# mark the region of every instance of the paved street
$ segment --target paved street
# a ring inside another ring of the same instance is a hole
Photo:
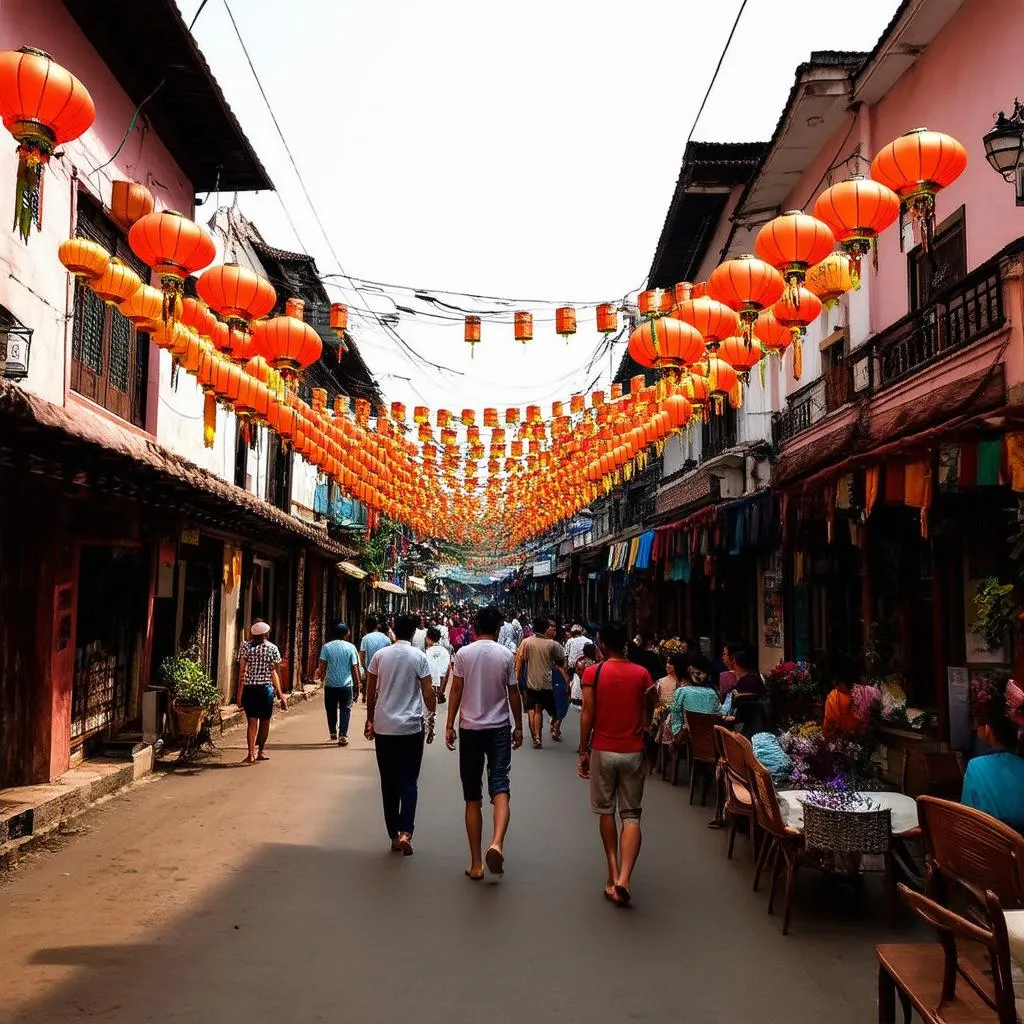
[[[146,783],[73,824],[78,832],[54,850],[32,856],[0,888],[0,1020],[43,1023],[97,1018],[115,1024],[178,1021],[357,1022],[653,1021],[864,1022],[875,1012],[873,942],[887,936],[877,877],[858,895],[810,875],[802,881],[790,937],[782,938],[779,919],[765,914],[766,895],[751,893],[748,844],[732,864],[724,857],[724,836],[704,827],[710,811],[686,805],[686,791],[652,779],[645,812],[646,840],[634,884],[635,907],[621,911],[602,900],[603,860],[584,785],[574,776],[575,725],[563,745],[521,750],[515,757],[507,874],[499,884],[468,882],[455,758],[438,740],[425,757],[415,858],[404,859],[385,852],[373,753],[361,739],[345,750],[326,746],[319,701],[276,717],[270,763],[239,768],[244,739],[238,731],[224,738],[221,761]],[[356,711],[352,733],[360,732],[364,716]]]

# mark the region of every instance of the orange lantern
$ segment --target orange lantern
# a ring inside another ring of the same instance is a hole
[[[698,419],[704,419],[710,396],[710,391],[705,373],[705,368],[701,364],[697,364],[681,377],[678,393],[682,394],[689,400]]]
[[[516,426],[520,421],[520,410],[516,407],[510,407],[506,409],[505,420],[506,426]]]
[[[390,408],[390,414],[392,419],[396,422],[404,425],[406,418],[406,406],[400,402],[392,402]]]
[[[475,357],[475,346],[481,341],[482,331],[481,316],[469,315],[465,317],[464,332],[464,341],[471,346],[471,358]]]
[[[105,271],[97,278],[88,282],[88,285],[96,295],[108,305],[115,306],[124,301],[140,288],[142,283],[137,274],[114,256],[109,262]]]
[[[155,329],[162,320],[163,297],[160,290],[144,284],[117,306],[122,314],[138,328],[147,331]]]
[[[884,184],[857,174],[824,190],[815,202],[814,215],[828,225],[842,249],[850,257],[854,283],[859,284],[861,258],[870,252],[879,233],[893,223],[899,215],[900,201],[896,193]]]
[[[224,319],[230,333],[247,328],[250,321],[263,317],[272,310],[276,302],[276,292],[269,282],[248,268],[231,263],[210,268],[200,275],[196,283],[197,296]]]
[[[622,398],[623,388],[621,383],[612,383],[610,387],[610,401],[616,401]]]
[[[693,299],[690,284],[676,285],[677,303],[671,315],[676,318],[695,327],[702,336],[709,350],[714,350],[722,339],[735,335],[740,331],[740,321],[736,312],[727,305],[705,295]]]
[[[780,325],[790,328],[793,337],[794,367],[794,379],[799,380],[802,374],[802,339],[808,325],[820,315],[822,310],[821,300],[807,289],[801,286],[794,297],[789,292],[773,306],[773,312]]]
[[[154,197],[147,187],[135,181],[116,180],[112,182],[110,207],[112,217],[124,231],[128,231],[136,221],[153,212],[155,205]]]
[[[286,300],[285,309],[285,315],[300,320],[305,320],[305,301],[296,297],[291,297]]]
[[[81,280],[96,278],[103,274],[111,260],[111,256],[103,246],[86,238],[74,237],[63,242],[58,250],[58,258],[68,271]]]
[[[261,323],[260,343],[269,364],[280,372],[288,385],[293,385],[300,371],[317,360],[323,351],[320,336],[308,325],[294,317],[278,316]]]
[[[483,411],[483,425],[487,428],[496,428],[498,425],[498,412],[496,408],[485,408]]]
[[[445,409],[438,409],[436,413],[436,425],[443,428],[450,426],[452,415],[450,411]]]
[[[597,306],[596,313],[597,331],[606,335],[615,333],[618,329],[618,312],[616,306],[611,303],[604,303]]]
[[[340,339],[342,338],[348,326],[348,310],[347,305],[340,303],[332,303],[330,310],[330,327]]]
[[[585,406],[585,400],[583,395],[573,395],[570,399],[570,414],[577,415],[583,413]]]
[[[591,393],[591,404],[593,409],[599,409],[604,406],[605,400],[605,393],[602,391],[595,391]]]
[[[717,414],[721,414],[724,401],[733,391],[739,380],[739,376],[736,370],[728,363],[716,354],[708,354],[705,364],[707,385],[709,390],[713,409]]]
[[[742,322],[741,332],[744,339],[749,341],[752,336],[753,326],[761,309],[771,306],[781,297],[786,287],[785,281],[779,271],[766,262],[747,253],[724,262],[713,271],[707,283],[707,294],[737,312]]]
[[[901,216],[909,212],[915,229],[919,229],[923,248],[928,252],[934,230],[936,194],[957,179],[966,167],[967,159],[966,150],[956,139],[944,133],[917,128],[901,136],[881,149],[871,163],[871,177],[894,191],[899,196]]]
[[[830,228],[822,221],[799,210],[792,210],[772,219],[761,228],[755,240],[755,251],[757,256],[780,271],[789,287],[794,289],[802,284],[808,268],[824,259],[835,247],[835,238]]]
[[[178,320],[186,327],[194,331],[201,336],[208,337],[210,326],[207,321],[208,308],[205,302],[201,299],[193,297],[184,297],[181,302],[181,307]]]
[[[667,371],[672,374],[700,359],[705,350],[704,339],[696,328],[688,323],[671,317],[659,318],[652,317],[635,329],[629,337],[628,354],[641,366]]]
[[[855,275],[853,271],[853,258],[844,252],[834,252],[807,272],[805,283],[806,288],[820,299],[826,309],[830,308],[845,294],[856,286]]]
[[[556,308],[555,317],[556,333],[567,339],[576,332],[577,326],[576,311],[574,307],[568,306]]]
[[[515,340],[524,344],[533,340],[533,318],[531,312],[521,311],[514,312],[514,334]]]
[[[0,52],[0,113],[4,126],[18,142],[18,168],[16,182],[14,226],[27,244],[33,224],[41,230],[42,207],[41,195],[44,170],[56,148],[81,136],[95,120],[95,108],[89,93],[78,79],[41,50],[23,46],[20,50]]]
[[[414,406],[414,422],[418,425],[429,424],[430,417],[428,408],[424,406]]]
[[[475,410],[469,409],[463,409],[461,416],[461,422],[463,426],[469,427],[474,425],[476,419],[475,414]]]
[[[638,297],[638,307],[640,315],[649,318],[667,315],[671,310],[673,303],[672,293],[659,288],[642,291]]]
[[[781,356],[788,347],[792,344],[793,338],[791,330],[779,323],[772,309],[766,309],[760,313],[754,327],[755,336],[760,340],[766,354]]]
[[[175,318],[185,278],[209,266],[216,254],[213,241],[204,229],[176,211],[165,211],[144,216],[133,225],[128,234],[129,245],[138,257],[155,270],[160,277],[165,299],[164,306],[164,318]]]
[[[684,394],[674,393],[666,397],[663,404],[668,417],[668,422],[671,429],[676,430],[683,428],[688,424],[693,414],[693,408],[690,401]]]
[[[722,360],[729,364],[738,373],[740,380],[744,383],[749,382],[749,372],[762,361],[765,353],[760,341],[755,337],[748,346],[742,337],[734,336],[723,340],[716,354]]]

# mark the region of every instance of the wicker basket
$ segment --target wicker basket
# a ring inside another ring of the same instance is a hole
[[[889,851],[891,840],[891,810],[887,808],[877,810],[851,811],[822,808],[811,803],[804,803],[804,838],[807,849],[844,853],[882,854]]]
[[[204,707],[183,707],[176,705],[172,705],[175,722],[176,734],[183,739],[191,739],[198,735],[208,710]]]

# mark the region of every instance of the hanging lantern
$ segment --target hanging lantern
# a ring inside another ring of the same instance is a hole
[[[404,425],[406,418],[406,407],[404,403],[398,402],[392,402],[390,408],[390,417],[397,423]]]
[[[755,254],[781,272],[788,287],[793,290],[803,283],[807,269],[825,258],[835,248],[835,237],[826,223],[799,210],[792,210],[774,218],[761,228],[755,240]]]
[[[471,346],[471,358],[475,358],[475,346],[481,341],[482,327],[480,316],[473,315],[469,315],[465,317],[464,332],[464,341]]]
[[[475,410],[471,409],[463,409],[461,416],[461,422],[463,426],[469,427],[475,425]]]
[[[141,287],[142,282],[137,274],[114,256],[109,262],[105,271],[98,278],[87,282],[92,291],[109,306],[116,306],[128,298]]]
[[[708,355],[704,365],[707,371],[706,378],[711,400],[712,408],[716,414],[721,415],[724,405],[724,401],[734,389],[739,380],[739,375],[733,367],[718,355],[712,353]]]
[[[118,307],[120,312],[139,329],[146,331],[153,331],[162,321],[163,296],[160,290],[143,283],[134,293],[120,303]]]
[[[903,216],[908,213],[925,251],[929,250],[934,231],[936,194],[957,179],[966,167],[967,155],[963,146],[951,136],[923,128],[917,128],[901,136],[881,149],[871,163],[871,175],[874,180],[892,189],[900,199],[901,229]],[[903,243],[903,236],[901,231],[901,252]]]
[[[296,297],[291,297],[286,300],[285,307],[285,315],[301,321],[305,319],[305,301]]]
[[[133,225],[128,235],[129,244],[136,255],[160,276],[165,299],[164,316],[172,319],[176,316],[185,278],[209,266],[216,254],[213,241],[204,229],[174,210],[145,215]]]
[[[516,426],[520,421],[520,411],[518,407],[510,407],[506,409],[505,420],[506,426]]]
[[[27,244],[33,223],[38,231],[42,225],[42,187],[44,170],[56,148],[79,137],[92,125],[95,118],[95,108],[89,93],[78,79],[41,50],[24,46],[20,50],[0,52],[0,113],[4,126],[18,142],[18,168],[16,182],[14,227]]]
[[[58,250],[58,258],[65,268],[76,277],[84,281],[101,276],[110,264],[111,256],[103,246],[87,238],[75,237],[62,242]]]
[[[683,394],[690,402],[696,417],[701,420],[705,419],[710,396],[710,391],[705,373],[705,367],[701,364],[695,364],[687,373],[683,374],[675,393]]]
[[[852,267],[853,259],[844,252],[834,252],[807,272],[805,283],[806,288],[822,300],[824,308],[829,309],[845,294],[855,287],[855,282]]]
[[[596,313],[596,322],[598,332],[607,335],[618,332],[618,312],[616,306],[611,303],[604,303],[597,306]]]
[[[429,424],[430,415],[429,410],[426,406],[414,406],[414,423],[418,425]]]
[[[793,357],[794,379],[799,380],[802,374],[802,341],[807,325],[813,322],[822,313],[822,302],[806,288],[800,287],[795,297],[788,292],[773,307],[773,312],[780,325],[790,328],[793,340]]]
[[[585,406],[585,400],[583,395],[573,395],[570,399],[570,413],[574,415],[578,415],[584,412]]]
[[[622,398],[623,390],[622,384],[617,382],[610,385],[610,400],[614,402]]]
[[[701,358],[705,350],[704,339],[694,326],[671,317],[659,318],[652,317],[635,329],[630,335],[627,352],[639,365],[664,371],[674,374]]]
[[[766,262],[751,255],[742,255],[721,263],[712,273],[707,283],[707,294],[737,312],[742,322],[741,332],[744,339],[749,342],[759,311],[776,303],[787,287],[780,272]]]
[[[514,334],[515,340],[524,344],[533,340],[533,317],[530,312],[522,311],[516,311],[514,314]]]
[[[245,361],[252,353],[243,352],[246,346],[244,342],[239,343],[239,354],[235,354],[235,333],[246,332],[250,322],[265,316],[272,310],[276,302],[276,292],[268,281],[248,268],[231,263],[210,268],[200,275],[196,283],[197,296],[224,319],[227,329],[226,345],[217,345],[227,356]]]
[[[723,340],[716,354],[722,360],[727,363],[737,372],[742,383],[748,383],[750,371],[760,363],[765,354],[761,342],[755,337],[748,346],[741,336],[734,336]]]
[[[261,346],[269,364],[280,372],[289,386],[294,385],[300,371],[320,358],[322,351],[322,343],[318,334],[304,322],[288,316],[278,316],[261,323]]]
[[[330,308],[330,327],[340,339],[342,338],[348,326],[348,307],[343,303],[333,303]]]
[[[769,308],[760,313],[754,327],[754,334],[760,341],[766,354],[771,355],[781,356],[792,343],[793,337],[791,329],[780,324],[773,310]]]
[[[741,330],[740,320],[736,312],[727,305],[705,295],[693,299],[690,284],[676,285],[677,303],[672,313],[673,318],[681,320],[697,329],[703,338],[709,350],[714,351],[720,341],[736,334]]]
[[[896,193],[885,185],[866,177],[858,175],[837,183],[823,191],[815,202],[814,215],[829,226],[842,249],[850,258],[854,285],[859,287],[861,261],[875,246],[878,234],[893,223],[899,215],[900,201]]]
[[[498,412],[496,408],[485,408],[483,411],[483,425],[487,428],[498,428]]]
[[[673,304],[673,297],[672,293],[659,288],[642,291],[638,297],[638,308],[640,315],[649,318],[665,316],[670,312]]]
[[[557,308],[555,314],[556,333],[566,339],[570,336],[576,333],[577,327],[576,311],[574,307],[568,306]]]
[[[112,182],[110,208],[112,217],[126,233],[136,221],[153,212],[155,205],[154,197],[147,187],[135,181],[117,180]]]

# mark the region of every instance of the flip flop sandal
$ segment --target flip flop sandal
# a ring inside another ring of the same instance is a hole
[[[631,900],[631,894],[629,890],[624,887],[619,885],[614,885],[614,890],[617,904],[623,907],[627,906]]]
[[[464,873],[466,877],[472,881],[477,882],[484,880],[484,875],[483,871],[478,875],[473,874],[470,869],[466,869]]]
[[[504,872],[504,857],[502,852],[496,848],[492,847],[487,850],[485,857],[485,861],[488,871],[495,875],[501,876]]]

